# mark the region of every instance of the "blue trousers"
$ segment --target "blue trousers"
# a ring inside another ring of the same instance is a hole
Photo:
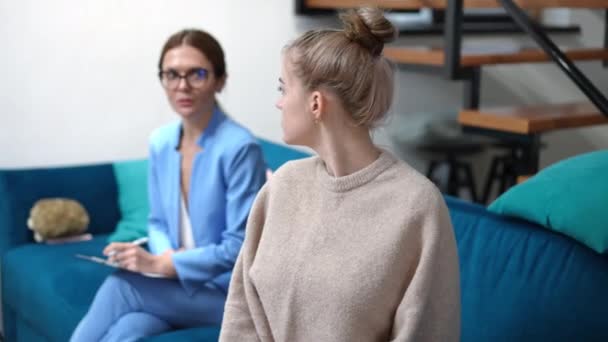
[[[120,271],[109,276],[99,289],[88,312],[76,328],[71,338],[71,342],[118,341],[133,341],[148,336],[156,335],[169,330],[197,326],[221,324],[226,296],[225,292],[209,286],[190,297],[183,289],[178,280],[174,279],[149,278],[136,273]]]

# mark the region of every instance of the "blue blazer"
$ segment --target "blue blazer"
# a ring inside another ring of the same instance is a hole
[[[260,146],[254,136],[250,132],[227,117],[217,106],[208,125],[197,142],[202,149],[194,158],[188,202],[189,213],[196,249],[173,253],[173,260],[179,281],[189,295],[207,285],[212,285],[227,292],[232,270],[244,239],[246,223],[251,206],[258,191],[265,181],[265,166]],[[169,249],[179,249],[179,219],[181,154],[177,151],[181,133],[181,121],[161,127],[154,132],[150,142],[148,187],[149,191],[150,211],[148,228],[150,252],[160,254]]]

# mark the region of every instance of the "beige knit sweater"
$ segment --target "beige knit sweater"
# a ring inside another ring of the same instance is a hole
[[[377,160],[362,170],[347,176],[335,178],[329,175],[322,160],[317,157],[291,162],[283,166],[259,193],[250,213],[245,241],[234,270],[225,309],[220,341],[279,341],[283,342],[388,341],[458,341],[460,331],[460,295],[457,250],[448,211],[439,192],[426,178],[387,152],[383,152]]]

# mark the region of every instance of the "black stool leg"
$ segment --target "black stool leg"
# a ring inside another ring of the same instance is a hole
[[[450,158],[449,158],[447,163],[449,168],[448,178],[447,185],[447,193],[452,196],[458,197],[458,187],[459,189],[458,180],[458,167],[457,163],[454,159]]]
[[[427,178],[434,182],[433,175],[438,163],[436,160],[431,160],[429,163],[427,170],[426,175]]]
[[[468,163],[463,165],[466,177],[465,178],[466,186],[468,187],[471,197],[472,201],[477,203],[478,201],[476,193],[476,188],[472,170],[471,165]]]
[[[510,175],[512,172],[513,159],[511,157],[507,157],[502,161],[502,165],[500,177],[500,184],[498,196],[503,193],[508,189],[509,185],[509,181]]]
[[[486,177],[482,196],[481,200],[483,204],[487,204],[488,201],[491,194],[492,188],[492,186],[494,182],[495,177],[497,176],[498,158],[496,156],[492,158],[490,169]]]
[[[518,173],[516,167],[515,161],[513,161],[513,164],[509,165],[506,176],[506,186],[507,184],[505,191],[517,184],[517,179]]]

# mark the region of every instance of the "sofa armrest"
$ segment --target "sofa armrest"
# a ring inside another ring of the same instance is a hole
[[[15,246],[33,241],[32,232],[28,229],[26,224],[30,209],[36,201],[42,198],[61,197],[78,200],[88,211],[90,218],[88,230],[91,234],[106,233],[113,231],[120,217],[118,202],[117,187],[111,163],[96,165],[50,168],[5,170],[0,170],[0,257],[9,249]]]

